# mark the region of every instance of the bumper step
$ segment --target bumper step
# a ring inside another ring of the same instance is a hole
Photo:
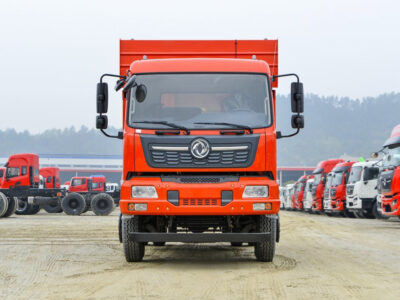
[[[205,243],[228,242],[260,242],[267,241],[270,237],[270,233],[158,233],[136,232],[130,232],[129,235],[130,240],[136,242],[173,242],[196,243]]]

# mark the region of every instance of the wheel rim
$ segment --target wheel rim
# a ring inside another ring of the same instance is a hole
[[[98,207],[101,209],[106,209],[108,206],[108,204],[106,200],[103,199],[98,202]]]
[[[79,201],[78,203],[77,199],[71,199],[70,203],[70,207],[73,209],[76,209],[79,205]]]

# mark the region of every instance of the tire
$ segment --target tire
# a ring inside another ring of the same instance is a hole
[[[10,216],[16,212],[17,204],[17,198],[11,197],[9,197],[8,200],[8,206],[7,210],[3,216],[5,218]]]
[[[56,200],[58,201],[51,204],[48,204],[42,207],[48,213],[61,213],[63,211],[61,205],[60,200]]]
[[[0,218],[4,216],[7,211],[8,207],[8,201],[9,203],[7,196],[3,193],[0,192]]]
[[[122,217],[122,240],[125,257],[127,262],[137,262],[142,261],[145,251],[145,247],[144,243],[140,243],[129,240],[129,232],[141,232],[141,222],[140,224],[141,218],[138,216],[131,217]]]
[[[261,215],[257,217],[256,230],[257,232],[262,233],[270,232],[268,240],[263,242],[257,242],[255,245],[255,256],[258,261],[268,262],[272,262],[275,254],[275,250],[277,225],[276,219],[272,216]]]
[[[37,205],[27,204],[29,205],[29,209],[27,214],[29,215],[33,215],[38,213],[39,212],[41,208]]]
[[[61,202],[61,206],[64,212],[68,215],[81,215],[84,210],[86,206],[85,200],[83,196],[81,194],[72,192],[74,193],[70,193],[65,197],[63,198]]]
[[[93,197],[90,204],[92,210],[96,215],[101,216],[109,215],[113,210],[114,208],[114,202],[113,198],[109,195],[105,193],[100,193]]]
[[[30,205],[27,201],[19,199],[15,197],[14,196],[14,201],[15,199],[17,205],[16,208],[15,214],[20,215],[28,215],[30,210]]]
[[[121,212],[119,216],[118,229],[119,239],[120,243],[124,242],[122,240],[122,214]]]

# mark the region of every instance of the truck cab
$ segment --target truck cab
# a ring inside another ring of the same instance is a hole
[[[353,213],[347,209],[346,204],[346,186],[349,176],[352,165],[356,162],[347,161],[342,163],[337,164],[333,170],[332,169],[333,174],[330,191],[331,203],[331,211],[333,212],[342,214],[348,217],[354,217]]]
[[[384,143],[383,147],[384,157],[382,161],[382,168],[378,179],[382,196],[381,199],[382,213],[387,216],[400,216],[400,125],[397,125],[392,131],[389,139]]]
[[[94,175],[96,176],[91,176],[92,184],[91,189],[92,191],[96,191],[105,192],[106,190],[106,180],[105,176],[101,175]]]
[[[312,188],[314,180],[313,176],[311,175],[307,177],[309,179],[307,179],[305,188],[304,192],[305,194],[303,204],[304,211],[311,212],[312,210],[312,199],[313,201],[312,192]]]
[[[55,167],[43,167],[45,168],[40,168],[39,173],[42,177],[43,176],[45,184],[45,188],[60,188],[61,183],[60,176],[60,172],[59,168]]]
[[[326,176],[326,181],[323,196],[323,206],[325,213],[329,216],[333,215],[329,212],[332,210],[331,203],[331,194],[330,194],[333,176],[334,174],[335,173],[331,172]]]
[[[321,212],[324,210],[323,203],[324,192],[327,176],[337,164],[345,160],[339,159],[331,159],[329,160],[321,161],[313,172],[314,180],[312,190],[313,198],[312,211],[317,212]]]
[[[370,218],[378,218],[377,201],[378,192],[377,187],[379,172],[380,171],[378,163],[375,161],[368,161],[364,162],[358,162],[352,165],[346,187],[346,205],[348,210],[359,216]]]
[[[39,156],[35,154],[15,154],[10,156],[6,165],[6,172],[5,177],[3,181],[2,188],[6,189],[10,188],[19,187],[29,187],[38,188],[40,179],[39,176]]]
[[[278,76],[293,76],[277,74],[277,40],[250,41],[159,41],[121,40],[120,45],[120,75],[104,74],[97,86],[97,112],[96,127],[109,137],[123,139],[123,181],[121,187],[121,201],[120,235],[124,248],[125,257],[128,262],[141,261],[144,255],[145,243],[152,242],[158,246],[170,242],[229,242],[235,247],[245,242],[254,244],[256,258],[261,261],[272,261],[275,250],[275,243],[279,238],[279,221],[278,215],[280,204],[276,165],[276,138],[288,137],[275,130],[275,101]],[[107,76],[117,77],[116,90],[122,89],[124,122],[123,131],[114,136],[106,132],[108,121],[107,117],[108,93],[107,84],[101,80]],[[292,83],[291,97],[292,111],[292,127],[299,131],[303,126],[303,87],[295,74],[296,82]]]
[[[70,183],[70,185],[68,191],[70,192],[85,193],[91,190],[92,188],[92,178],[90,177],[86,177],[79,176],[75,177],[72,177]]]
[[[284,208],[287,210],[291,210],[291,206],[292,202],[291,199],[292,194],[293,196],[294,184],[288,184],[283,188],[285,188],[284,199]]]
[[[303,210],[303,203],[304,199],[307,177],[308,176],[304,175],[300,177],[298,181],[298,187],[296,193],[295,205],[297,210]]]

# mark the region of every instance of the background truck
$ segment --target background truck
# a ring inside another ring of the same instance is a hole
[[[354,213],[348,210],[346,206],[346,185],[348,180],[351,167],[355,162],[348,161],[337,164],[332,171],[333,173],[332,181],[331,185],[330,190],[331,211],[348,217],[355,217]]]
[[[332,171],[331,172],[327,174],[326,179],[323,196],[323,210],[327,216],[333,216],[332,212],[331,201],[331,196],[330,192],[332,183],[333,175],[334,175]]]
[[[106,192],[106,178],[100,174],[95,176],[85,177],[72,177],[68,191],[67,196],[62,199],[61,206],[64,212],[69,215],[79,215],[91,209],[96,215],[109,215],[117,204],[118,206],[120,194],[119,191]]]
[[[312,188],[314,180],[314,179],[313,175],[309,175],[307,180],[304,193],[305,193],[303,204],[304,211],[308,212],[312,212],[312,203],[313,199],[312,192]]]
[[[382,213],[387,216],[400,216],[400,123],[392,131],[389,139],[384,143],[383,147],[384,157],[382,161],[382,168],[378,179],[382,196],[381,198],[382,206]],[[374,157],[378,157],[378,153],[375,153]]]
[[[275,251],[275,244],[279,237],[279,221],[278,214],[280,205],[276,166],[276,138],[288,137],[275,130],[275,102],[278,77],[293,76],[297,79],[291,85],[292,127],[298,132],[304,126],[303,109],[303,88],[296,74],[278,75],[278,42],[274,40],[176,41],[156,41],[120,40],[120,75],[103,74],[97,86],[97,114],[96,125],[106,136],[123,139],[123,182],[121,188],[121,200],[120,237],[123,244],[126,261],[130,262],[143,260],[145,243],[152,242],[161,246],[167,242],[231,242],[233,246],[245,242],[254,244],[256,258],[261,261],[272,261]],[[114,136],[107,132],[108,88],[103,79],[107,76],[117,77],[116,90],[123,88],[123,131]]]
[[[317,212],[321,212],[324,210],[323,206],[323,202],[324,190],[326,181],[326,177],[329,172],[331,172],[335,165],[339,163],[345,161],[341,159],[331,159],[329,160],[325,160],[320,162],[315,169],[312,174],[314,175],[314,181],[312,189],[313,199],[312,211]]]
[[[15,154],[10,156],[6,164],[6,174],[0,189],[0,202],[7,202],[7,210],[3,212],[2,217],[7,217],[14,213],[21,214],[34,214],[38,212],[40,208],[48,204],[59,200],[64,194],[64,190],[55,188],[49,189],[39,188],[40,175],[39,174],[39,156],[35,154],[26,153],[28,154]],[[4,206],[0,203],[4,210]]]
[[[346,205],[348,210],[354,213],[357,217],[376,218],[383,218],[382,214],[379,212],[377,199],[378,195],[377,183],[380,169],[377,161],[366,161],[364,162],[358,162],[352,165],[348,181],[346,187]]]
[[[303,203],[304,199],[305,189],[307,178],[307,177],[308,176],[304,175],[300,177],[298,181],[298,185],[297,190],[295,196],[295,202],[296,210],[298,210],[302,211],[303,209]]]
[[[39,169],[39,175],[43,177],[43,180],[44,184],[43,188],[49,189],[58,188],[56,189],[61,188],[60,171],[60,169],[56,167],[45,167]],[[61,203],[61,199],[58,199],[58,201],[52,201],[51,203],[47,204],[42,207],[46,212],[51,213],[60,213],[62,212]]]

